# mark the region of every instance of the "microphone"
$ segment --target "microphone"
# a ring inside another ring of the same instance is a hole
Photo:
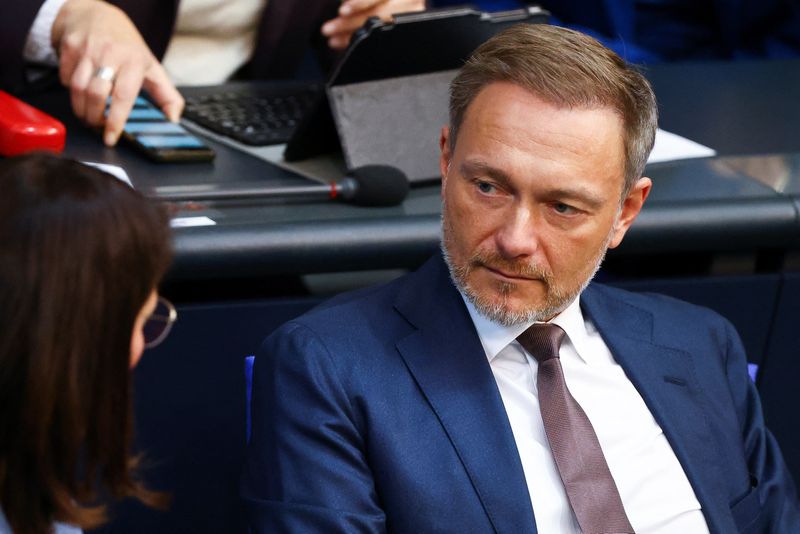
[[[405,174],[400,170],[394,167],[385,165],[366,165],[353,170],[350,176],[347,176],[340,181],[331,183],[330,188],[330,198],[335,199],[341,197],[344,201],[361,206],[391,206],[399,204],[405,199],[409,191],[409,183]]]
[[[156,187],[155,192],[156,199],[168,201],[196,201],[264,199],[302,199],[310,201],[329,200],[338,200],[360,206],[391,206],[400,204],[406,197],[409,191],[409,183],[405,174],[395,167],[384,165],[366,165],[355,169],[347,176],[340,180],[326,184],[313,184],[293,186],[265,186],[219,189],[217,184],[209,184],[190,186],[172,186]],[[224,187],[230,187],[230,183],[226,183]]]

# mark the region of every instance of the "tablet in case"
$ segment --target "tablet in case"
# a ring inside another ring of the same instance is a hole
[[[524,9],[495,13],[485,13],[469,8],[443,10],[397,15],[393,22],[385,23],[373,18],[353,36],[353,41],[326,85],[326,96],[300,126],[286,148],[284,156],[287,161],[297,161],[341,148],[348,170],[371,164],[391,165],[403,171],[413,183],[438,180],[439,137],[442,126],[448,123],[449,84],[461,66],[476,48],[496,33],[516,23],[547,23],[548,14],[539,7],[532,6]]]

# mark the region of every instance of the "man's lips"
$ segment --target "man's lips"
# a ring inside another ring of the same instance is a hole
[[[503,278],[511,280],[524,281],[535,281],[540,280],[540,278],[508,273],[496,268],[485,265],[480,265],[485,269],[497,276]]]

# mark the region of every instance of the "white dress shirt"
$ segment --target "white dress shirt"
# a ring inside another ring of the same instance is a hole
[[[559,354],[568,389],[586,413],[594,428],[631,524],[638,534],[702,534],[709,533],[700,505],[686,476],[668,441],[638,392],[617,363],[591,321],[584,320],[578,299],[551,321],[567,332]],[[570,506],[547,440],[540,412],[536,383],[538,363],[515,339],[529,326],[505,327],[492,322],[480,314],[465,297],[466,304],[487,356],[506,410],[521,460],[539,532],[543,534],[581,533]]]

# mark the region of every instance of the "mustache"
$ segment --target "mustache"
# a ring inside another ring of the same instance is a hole
[[[516,260],[511,260],[499,254],[491,252],[483,252],[479,251],[472,256],[469,261],[469,270],[479,267],[486,267],[497,270],[509,275],[518,277],[540,279],[547,283],[551,282],[553,275],[550,271],[534,263]]]

